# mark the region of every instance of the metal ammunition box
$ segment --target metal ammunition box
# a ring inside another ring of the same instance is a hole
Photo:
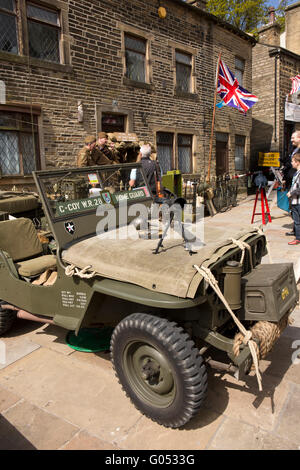
[[[259,265],[250,273],[242,277],[242,286],[244,301],[244,309],[240,316],[241,319],[248,320],[261,320],[278,322],[282,317],[290,308],[294,308],[298,300],[298,296],[292,263],[283,263],[281,264]]]

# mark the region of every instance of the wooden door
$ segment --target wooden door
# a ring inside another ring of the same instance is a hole
[[[216,142],[216,176],[218,176],[223,175],[223,174],[228,172],[228,147],[227,142],[217,141]]]

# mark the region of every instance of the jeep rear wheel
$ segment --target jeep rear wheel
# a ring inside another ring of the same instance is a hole
[[[113,333],[111,341],[111,354],[113,366],[117,376],[124,390],[136,407],[144,414],[153,420],[167,427],[177,428],[187,423],[199,411],[207,390],[207,379],[206,368],[200,355],[193,342],[187,334],[173,322],[147,314],[136,313],[125,318],[118,324]]]
[[[8,303],[4,301],[0,301],[0,336],[4,334],[10,330],[13,324],[16,317],[16,312],[15,310],[7,309],[3,309],[2,306]]]

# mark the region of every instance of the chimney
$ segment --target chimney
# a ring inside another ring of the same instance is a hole
[[[186,0],[186,4],[187,3],[193,6],[194,6],[203,10],[206,10],[207,2],[207,0]]]
[[[269,23],[267,24],[273,24],[275,21],[275,8],[272,6],[270,6],[268,10],[269,12]]]
[[[276,46],[280,46],[280,25],[276,22],[275,15],[275,9],[272,5],[268,10],[269,14],[269,22],[258,30],[259,38],[258,42],[264,43]]]
[[[290,51],[300,55],[300,3],[299,1],[285,8],[285,20],[286,42],[286,49],[290,50]]]

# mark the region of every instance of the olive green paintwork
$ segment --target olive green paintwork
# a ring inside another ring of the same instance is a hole
[[[194,298],[182,298],[160,293],[156,293],[136,285],[105,278],[82,279],[76,276],[68,277],[65,273],[65,267],[61,260],[61,252],[69,243],[95,234],[95,208],[77,213],[64,215],[63,211],[67,205],[65,200],[60,213],[54,214],[53,208],[57,202],[52,203],[47,194],[47,187],[44,181],[60,181],[73,173],[77,176],[83,173],[99,172],[99,166],[85,169],[71,169],[35,172],[34,176],[42,201],[45,213],[57,243],[57,268],[58,276],[54,286],[38,286],[20,279],[15,266],[8,254],[0,250],[0,299],[33,314],[53,319],[54,323],[69,330],[78,331],[82,325],[89,326],[91,314],[96,312],[99,322],[108,323],[117,322],[129,314],[138,311],[148,312],[183,324],[190,323],[192,335],[201,338],[206,343],[226,352],[241,372],[246,372],[251,359],[249,348],[245,347],[238,358],[234,358],[232,354],[233,341],[219,332],[230,319],[229,314],[214,293],[205,290],[204,282],[201,283]],[[237,315],[242,317],[245,291],[241,289],[242,280],[246,278],[253,288],[254,272],[248,274],[251,270],[249,259],[242,269],[233,264],[226,266],[227,261],[240,261],[241,250],[235,246],[214,264],[210,268],[218,278],[232,308],[237,310]],[[296,304],[296,287],[289,267],[286,277],[289,281],[289,286],[280,285],[282,301],[278,309],[277,320]],[[264,235],[251,232],[245,241],[252,246],[253,266],[259,266],[261,259],[266,253],[266,244]],[[141,168],[140,163],[114,166],[106,166],[104,171],[127,171],[137,167]],[[148,207],[152,202],[152,195],[145,178],[146,197],[142,198],[140,202]],[[75,221],[77,231],[71,238],[64,225],[70,220]],[[272,285],[268,285],[267,299],[276,306],[277,299]],[[116,305],[107,309],[108,298]],[[251,320],[259,319],[252,310]],[[150,355],[154,364],[154,370],[157,361]],[[264,319],[270,321],[269,315],[265,314]],[[113,205],[118,209],[116,198]],[[172,400],[172,387],[170,386],[170,394]],[[129,363],[127,367],[135,367]],[[290,295],[289,299],[284,299]]]

